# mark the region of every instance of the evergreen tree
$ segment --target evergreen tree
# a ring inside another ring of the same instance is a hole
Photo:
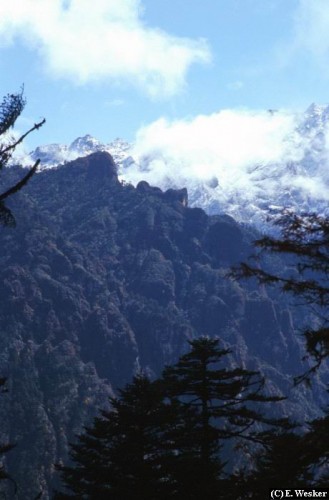
[[[254,242],[259,251],[254,257],[258,262],[256,266],[245,262],[237,269],[233,270],[233,276],[247,278],[254,277],[261,283],[279,285],[283,291],[292,294],[306,304],[312,306],[313,311],[318,317],[318,325],[305,331],[306,347],[311,356],[315,359],[316,363],[301,380],[309,379],[308,375],[317,370],[321,363],[329,354],[329,316],[328,312],[329,300],[329,288],[328,284],[329,266],[329,218],[312,213],[307,213],[300,215],[285,209],[274,224],[280,228],[281,236],[266,236]],[[293,259],[283,273],[274,273],[260,265],[263,252],[289,255]]]
[[[111,399],[111,410],[102,412],[101,417],[96,417],[93,426],[86,428],[84,433],[78,437],[78,442],[71,445],[72,465],[59,467],[67,493],[57,493],[55,499],[75,498],[93,500],[111,499],[120,500],[150,500],[187,499],[194,500],[227,498],[228,490],[232,485],[224,471],[224,461],[221,457],[223,443],[230,439],[244,438],[254,443],[261,442],[259,431],[254,427],[257,422],[271,426],[276,424],[287,425],[286,421],[279,421],[264,417],[254,406],[261,403],[280,400],[282,398],[265,396],[263,392],[264,381],[257,372],[228,367],[224,360],[230,351],[219,347],[219,341],[204,338],[191,342],[191,351],[180,358],[176,365],[166,368],[161,379],[151,382],[146,376],[138,376],[120,392],[118,397]]]
[[[79,436],[77,444],[71,445],[71,457],[75,466],[60,467],[63,482],[74,495],[57,493],[55,499],[74,498],[87,498],[91,500],[113,499],[120,500],[164,500],[172,497],[174,484],[168,476],[167,459],[171,452],[166,437],[167,430],[173,421],[173,416],[164,401],[161,385],[157,382],[151,382],[146,376],[136,376],[132,383],[119,392],[119,397],[111,399],[112,410],[102,412],[101,417],[96,417],[93,426],[86,429],[85,433]]]
[[[1,138],[0,147],[0,170],[7,166],[17,146],[22,143],[25,138],[33,131],[39,129],[45,123],[44,119],[36,124],[25,133],[18,138],[9,137],[9,131],[14,125],[17,119],[23,111],[26,102],[23,96],[23,90],[19,93],[6,95],[0,105],[0,134]],[[37,160],[24,177],[18,182],[1,193],[0,194],[0,223],[6,225],[11,226],[15,226],[15,219],[9,208],[5,206],[5,201],[12,195],[21,189],[29,180],[36,171],[40,161]]]
[[[280,236],[266,236],[254,242],[259,251],[254,257],[258,261],[256,265],[244,263],[232,272],[235,277],[256,278],[259,283],[279,285],[283,291],[299,299],[299,304],[311,306],[313,315],[318,319],[316,326],[310,327],[304,332],[307,351],[315,359],[315,363],[307,372],[296,378],[296,382],[311,381],[310,375],[317,371],[321,364],[329,355],[329,316],[328,312],[329,298],[328,276],[329,272],[329,218],[313,213],[297,214],[288,210],[283,210],[280,217],[274,223],[280,230]],[[328,415],[309,423],[310,429],[303,437],[301,446],[298,445],[298,454],[296,463],[303,468],[304,480],[320,486],[326,486],[328,482],[329,444],[327,437],[329,419]],[[289,264],[281,273],[275,273],[263,265],[262,256],[267,252],[278,254],[285,254],[290,257]],[[282,461],[274,461],[270,464],[265,456],[260,466],[268,465],[272,475],[280,475]],[[287,464],[286,473],[291,474],[291,480],[300,481],[294,465],[294,459]],[[278,437],[273,443],[277,448],[280,444],[280,439],[287,439]],[[289,437],[297,443],[299,437]]]
[[[308,463],[309,465],[309,469],[312,473],[314,480],[314,484],[318,487],[327,487],[329,483],[329,441],[328,437],[329,419],[329,413],[327,410],[327,414],[323,417],[312,421],[309,425],[309,430],[304,439],[304,445],[306,449]]]
[[[279,485],[284,488],[294,489],[320,487],[327,487],[329,476],[328,471],[329,459],[328,430],[329,419],[328,415],[310,422],[307,430],[299,433],[288,432],[278,433],[274,432],[264,435],[265,447],[256,454],[255,467],[252,471],[245,471],[245,474],[236,475],[233,479],[237,486],[234,500],[243,500],[247,499],[262,500],[266,497],[270,488],[275,488]]]
[[[221,449],[226,440],[240,438],[256,443],[261,441],[260,434],[255,425],[257,422],[269,425],[289,426],[286,420],[277,420],[264,417],[255,407],[259,403],[277,401],[283,398],[265,396],[263,391],[264,381],[258,372],[250,371],[240,368],[230,368],[227,357],[231,350],[220,348],[218,339],[201,338],[190,342],[191,351],[181,357],[177,364],[164,370],[163,380],[169,398],[179,403],[183,415],[189,410],[184,419],[185,425],[179,429],[179,435],[175,436],[176,454],[173,461],[174,466],[173,473],[180,487],[178,498],[200,499],[205,498],[210,499],[227,498],[227,490],[229,482],[225,480],[224,467],[225,463],[221,457]]]
[[[249,499],[258,500],[262,500],[267,497],[270,488],[287,488],[291,489],[304,488],[311,486],[313,477],[310,468],[309,458],[305,449],[304,436],[291,432],[276,433],[272,432],[267,435],[265,447],[258,451],[255,460],[255,468],[251,471],[247,471],[232,478],[236,485],[234,500],[244,500]]]

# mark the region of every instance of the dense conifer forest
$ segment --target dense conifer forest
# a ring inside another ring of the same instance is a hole
[[[264,381],[257,372],[251,372],[238,367],[228,368],[225,358],[230,352],[220,348],[218,340],[201,338],[190,343],[190,352],[182,356],[176,364],[165,369],[161,378],[153,381],[141,374],[134,377],[133,382],[120,391],[119,396],[111,399],[111,410],[102,412],[71,447],[71,466],[57,466],[68,493],[56,493],[55,499],[81,498],[100,499],[191,499],[265,499],[272,485],[289,484],[290,488],[303,488],[324,487],[328,478],[327,417],[310,422],[306,431],[298,430],[295,424],[286,418],[276,419],[270,417],[271,405],[281,400],[264,394]],[[244,456],[238,467],[236,455]]]
[[[119,181],[112,157],[102,152],[36,175],[38,161],[27,172],[18,166],[6,167],[14,150],[25,135],[0,147],[1,183],[1,232],[0,385],[8,390],[1,395],[0,408],[2,466],[0,470],[0,487],[6,497],[33,500],[37,498],[144,499],[264,499],[269,487],[285,481],[291,488],[325,486],[328,481],[327,396],[328,369],[327,286],[327,220],[310,213],[299,217],[282,214],[283,239],[263,238],[226,215],[207,216],[203,210],[189,207],[186,189],[163,191],[141,181],[136,188]],[[0,115],[0,132],[8,132],[25,106],[21,92],[4,98]],[[276,289],[263,286],[274,282],[285,291],[314,306],[310,315],[305,303],[297,307]],[[257,267],[246,263],[256,238],[263,251]],[[307,319],[306,345],[298,329]],[[43,121],[31,128],[27,134],[40,127]]]

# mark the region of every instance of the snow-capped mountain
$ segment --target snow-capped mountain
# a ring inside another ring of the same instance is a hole
[[[190,155],[187,159],[175,155],[164,147],[132,145],[119,138],[106,145],[89,135],[77,138],[70,146],[54,144],[39,147],[30,154],[29,161],[40,158],[42,168],[50,168],[98,151],[107,151],[112,155],[118,166],[119,178],[136,185],[140,180],[144,180],[163,189],[187,187],[189,195],[189,205],[201,207],[211,214],[218,213],[226,213],[243,223],[251,223],[262,227],[269,214],[279,211],[281,207],[289,207],[299,211],[315,211],[328,214],[329,182],[329,107],[312,104],[304,113],[294,116],[293,125],[280,144],[283,154],[275,160],[240,165],[238,169],[229,169],[219,163],[217,168],[213,160],[210,176],[204,175],[205,163]],[[275,115],[276,111],[270,110],[269,116]]]
[[[121,167],[124,162],[130,158],[129,152],[131,148],[130,144],[118,138],[108,144],[104,144],[95,138],[88,134],[74,140],[70,145],[52,144],[38,147],[25,158],[24,159],[24,163],[30,163],[39,159],[41,160],[41,165],[40,169],[52,168],[57,166],[74,160],[79,157],[83,157],[98,151],[106,151],[110,153],[119,167]]]

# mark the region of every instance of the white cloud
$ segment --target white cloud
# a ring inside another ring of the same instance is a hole
[[[309,55],[313,56],[317,62],[324,66],[328,66],[329,58],[329,4],[328,0],[300,0],[295,15],[295,27],[294,40],[292,44],[292,52],[300,50],[307,51]]]
[[[323,143],[319,144],[317,135],[302,131],[305,116],[282,111],[224,110],[210,115],[202,115],[186,120],[169,121],[162,118],[138,131],[132,155],[137,161],[122,172],[123,179],[136,185],[141,180],[145,180],[151,184],[166,189],[170,187],[180,188],[184,186],[188,188],[190,201],[196,205],[201,205],[211,210],[222,210],[238,218],[254,218],[268,204],[292,206],[305,210],[305,204],[328,199],[329,127],[324,131]]]
[[[80,83],[103,79],[119,82],[125,81],[143,88],[153,97],[170,96],[182,88],[190,65],[196,62],[208,62],[211,57],[207,42],[201,39],[196,40],[172,36],[164,31],[146,26],[142,19],[142,5],[140,0],[95,0],[91,3],[87,0],[12,0],[0,3],[0,44],[14,42],[17,36],[41,55],[48,70],[53,76],[69,78],[73,81]]]
[[[163,118],[139,130],[137,134],[133,156],[139,158],[141,163],[148,162],[148,172],[143,173],[151,183],[159,184],[166,178],[195,179],[201,181],[207,181],[216,176],[223,187],[230,189],[241,183],[245,186],[253,181],[255,175],[254,170],[256,165],[268,165],[285,159],[291,161],[299,159],[300,153],[294,138],[295,117],[285,112],[272,113],[265,111],[254,112],[243,110],[224,110],[210,115],[201,115],[189,120],[179,120],[170,123]],[[140,172],[136,172],[136,176],[140,176]]]

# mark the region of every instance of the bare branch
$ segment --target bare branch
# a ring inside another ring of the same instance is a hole
[[[13,151],[19,144],[23,142],[23,141],[29,134],[35,130],[37,130],[46,122],[45,117],[41,122],[37,123],[24,134],[16,141],[5,148],[1,151],[1,155],[6,155],[9,151]]]
[[[36,171],[39,164],[40,164],[40,160],[37,160],[36,162],[26,175],[15,185],[5,192],[0,195],[0,202],[1,202],[11,195],[15,193],[21,189],[29,180]]]

